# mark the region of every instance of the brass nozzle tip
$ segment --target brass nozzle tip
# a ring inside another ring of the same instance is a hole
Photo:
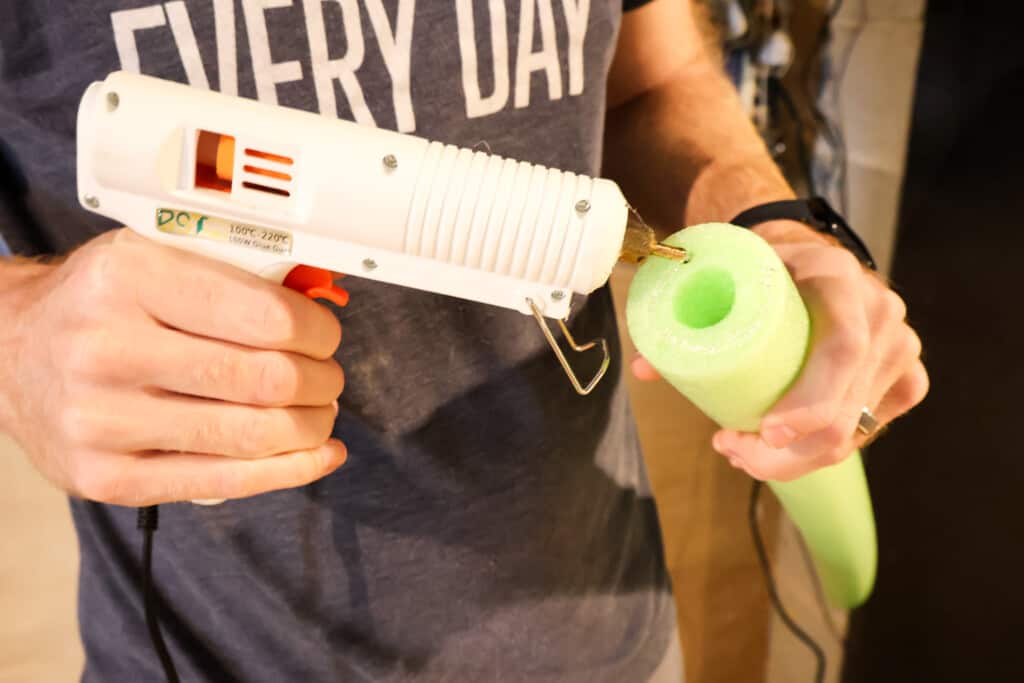
[[[690,254],[685,248],[673,246],[658,242],[653,247],[651,253],[654,255],[673,260],[681,261],[685,263],[690,260]]]
[[[641,263],[652,255],[678,261],[687,262],[690,257],[686,249],[665,244],[658,242],[653,229],[638,217],[631,214],[628,219],[622,249],[620,253],[620,260],[637,264]]]

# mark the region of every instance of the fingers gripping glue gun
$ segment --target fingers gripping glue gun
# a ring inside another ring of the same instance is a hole
[[[303,292],[344,305],[349,295],[333,283],[334,273],[345,273],[513,309],[534,316],[578,394],[588,394],[608,369],[608,351],[604,340],[578,345],[565,326],[573,293],[588,294],[605,283],[620,256],[639,261],[654,250],[671,258],[685,258],[684,250],[656,244],[653,231],[632,215],[616,183],[277,106],[119,71],[88,88],[79,107],[77,172],[80,200],[86,208],[117,220],[151,239],[216,258]],[[579,382],[544,318],[557,319],[567,342],[578,352],[599,346],[605,358],[594,378]]]

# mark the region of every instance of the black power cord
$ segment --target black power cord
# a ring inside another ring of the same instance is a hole
[[[159,525],[159,508],[155,505],[138,508],[137,527],[143,533],[142,564],[142,584],[145,622],[155,651],[160,661],[167,683],[180,683],[179,677],[163,638],[159,620],[159,611],[152,579],[152,551],[154,534]],[[810,649],[816,660],[815,683],[823,683],[826,669],[826,656],[820,645],[803,630],[792,618],[782,604],[772,572],[757,518],[757,510],[762,484],[760,480],[753,480],[748,511],[748,518],[752,536],[761,569],[764,575],[768,592],[774,609],[790,632]]]
[[[846,637],[835,620],[829,607],[822,582],[806,542],[801,533],[796,533],[795,535],[804,565],[808,575],[811,579],[816,601],[822,616],[822,620],[837,643],[841,645],[845,643]]]
[[[142,562],[142,585],[145,622],[155,651],[160,661],[167,683],[179,683],[179,678],[172,659],[163,639],[159,619],[159,608],[152,580],[152,550],[154,533],[158,527],[159,517],[157,505],[138,508],[137,527],[143,533]]]
[[[810,650],[814,656],[816,661],[815,683],[824,683],[826,668],[826,656],[821,646],[794,621],[782,604],[773,575],[763,539],[761,535],[757,515],[757,508],[763,483],[756,479],[752,485],[748,513],[749,524],[759,562],[766,581],[766,585],[773,607],[788,630]]]

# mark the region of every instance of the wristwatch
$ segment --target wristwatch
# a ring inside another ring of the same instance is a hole
[[[832,208],[825,199],[817,196],[806,199],[783,200],[759,205],[743,211],[730,222],[740,227],[751,228],[761,223],[776,220],[795,220],[807,225],[816,231],[833,237],[843,246],[854,254],[863,265],[873,270],[877,270],[876,264],[869,250],[861,238],[848,224],[843,217]]]

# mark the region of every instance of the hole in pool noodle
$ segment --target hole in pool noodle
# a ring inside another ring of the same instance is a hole
[[[695,329],[710,327],[722,321],[732,310],[735,297],[735,283],[731,274],[722,268],[708,267],[690,275],[676,292],[673,304],[674,316],[679,323]]]

